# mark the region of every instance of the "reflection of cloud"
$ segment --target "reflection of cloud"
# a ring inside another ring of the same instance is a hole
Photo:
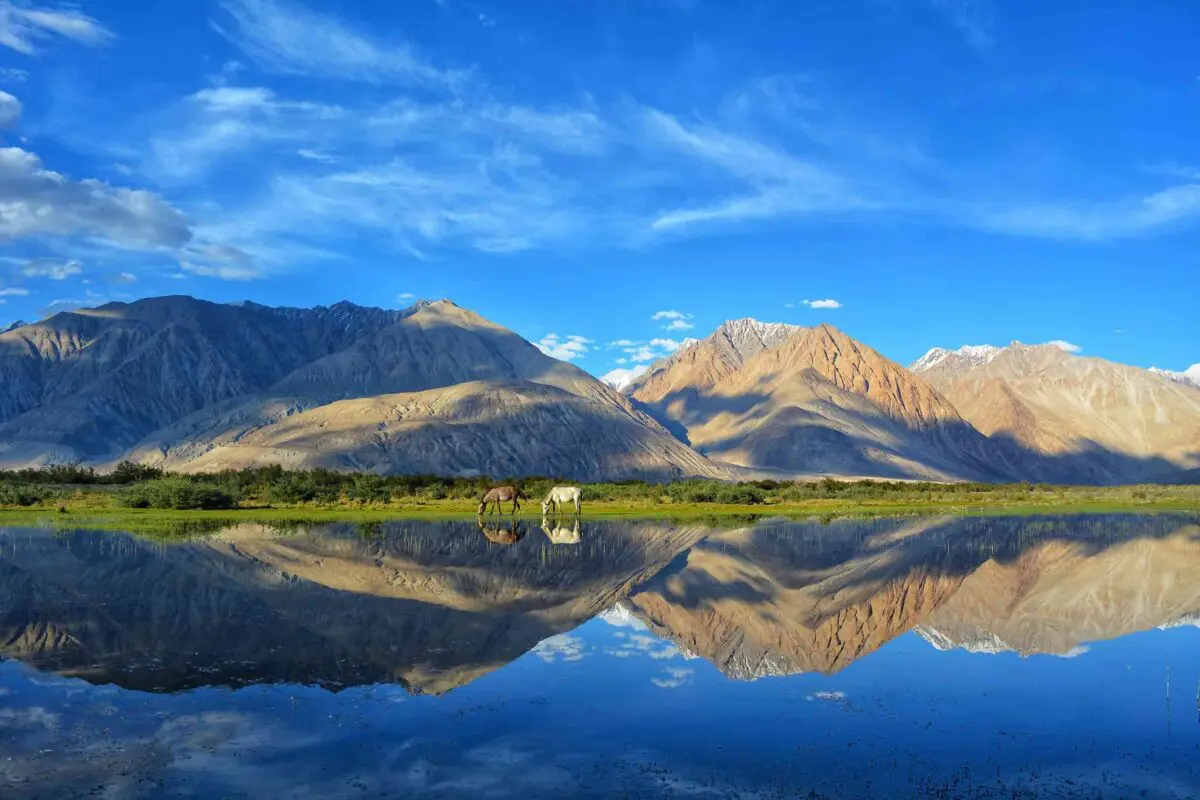
[[[651,683],[662,688],[671,689],[677,688],[691,682],[694,671],[689,668],[681,668],[669,667],[664,670],[665,677],[653,678]]]
[[[1090,651],[1090,647],[1085,645],[1078,645],[1071,648],[1067,652],[1056,654],[1052,654],[1060,658],[1072,659],[1088,653]]]
[[[845,693],[840,691],[820,691],[805,697],[806,701],[814,701],[814,700],[839,703],[845,701],[846,697]]]
[[[59,724],[60,715],[49,711],[42,707],[30,707],[22,709],[4,708],[0,710],[0,729],[9,728],[26,728],[33,727],[49,729],[56,729]]]
[[[615,636],[623,641],[615,648],[605,649],[607,654],[620,658],[625,658],[637,655],[644,655],[656,660],[663,660],[673,658],[679,655],[679,651],[675,645],[647,634],[626,634],[618,631]]]
[[[579,661],[586,655],[585,646],[580,638],[567,634],[560,634],[548,638],[538,643],[531,651],[535,655],[546,663]]]

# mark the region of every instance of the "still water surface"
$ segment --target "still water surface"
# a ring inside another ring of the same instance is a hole
[[[464,522],[402,522],[374,526],[322,525],[284,532],[247,524],[175,545],[105,532],[0,528],[0,797],[529,797],[849,798],[1200,797],[1200,516],[1161,515],[731,523],[596,521],[484,529]]]

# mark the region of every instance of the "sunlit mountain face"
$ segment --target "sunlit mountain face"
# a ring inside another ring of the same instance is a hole
[[[84,530],[0,528],[0,790],[6,796],[70,795],[96,785],[141,796],[259,793],[268,785],[286,793],[301,781],[319,796],[492,796],[671,796],[687,786],[753,796],[798,792],[819,797],[912,795],[974,783],[971,796],[1189,796],[1200,788],[1200,773],[1189,754],[1199,745],[1200,518],[1188,515],[1028,517],[936,518],[707,524],[657,521],[467,521],[273,527],[246,524],[187,539]]]

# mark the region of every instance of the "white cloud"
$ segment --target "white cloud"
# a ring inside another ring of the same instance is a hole
[[[102,44],[113,38],[112,34],[95,20],[70,7],[62,7],[51,9],[25,4],[16,5],[8,0],[0,0],[0,44],[29,56],[37,52],[36,42],[56,35],[82,43],[96,45]]]
[[[413,292],[404,292],[397,295],[397,302],[404,304],[410,304],[418,298]]]
[[[655,313],[651,318],[652,321],[658,321],[667,323],[662,326],[665,331],[681,331],[693,329],[694,325],[690,321],[693,315],[675,310],[663,310]]]
[[[646,372],[648,367],[643,364],[630,368],[617,368],[610,371],[602,376],[601,380],[607,384],[618,390],[622,390],[635,380],[638,377]]]
[[[31,293],[27,289],[20,287],[9,287],[5,288],[0,288],[0,297],[15,296],[27,296]]]
[[[24,275],[30,277],[43,277],[58,281],[82,273],[82,263],[76,260],[63,260],[51,258],[39,258],[28,261],[21,270]]]
[[[14,68],[0,68],[0,82],[15,83],[24,83],[28,77],[28,73],[26,70]]]
[[[1079,346],[1070,342],[1062,340],[1052,340],[1045,343],[1045,344],[1056,347],[1068,353],[1078,353],[1083,349]]]
[[[19,100],[14,96],[0,89],[0,130],[8,129],[15,127],[20,118],[22,111],[22,106]]]
[[[680,348],[682,343],[672,338],[653,338],[649,342],[635,341],[626,339],[618,340],[620,348],[626,355],[628,359],[618,359],[617,363],[626,363],[630,361],[636,363],[654,361],[671,354]]]
[[[609,347],[625,347],[632,346],[636,343],[632,340],[628,339],[619,339],[609,343]]]
[[[334,17],[313,12],[293,3],[285,3],[272,0],[226,0],[222,5],[234,24],[229,28],[222,19],[214,23],[214,28],[263,67],[279,73],[326,77],[375,83],[394,83],[432,87],[452,88],[463,80],[464,73],[434,68],[410,43],[398,40],[380,41],[347,26]]]
[[[297,151],[297,155],[305,159],[321,163],[331,164],[337,162],[337,158],[325,152],[308,148],[302,148]]]
[[[813,309],[837,309],[842,308],[842,304],[838,301],[834,299],[829,299],[809,300],[807,299],[802,301],[802,304]]]
[[[844,692],[838,691],[820,691],[810,695],[807,695],[805,699],[809,701],[817,700],[822,701],[840,703],[844,702],[847,696]]]
[[[58,173],[44,169],[37,155],[15,147],[0,148],[0,240],[39,235],[63,235],[82,234],[99,236],[119,246],[138,249],[181,246],[190,238],[191,232],[184,216],[158,195],[148,191],[119,188],[94,179],[76,181]]]
[[[138,278],[135,274],[127,272],[121,272],[108,277],[111,282],[119,284],[131,284],[137,282]]]
[[[554,333],[550,333],[534,344],[543,352],[550,357],[563,361],[571,361],[582,357],[587,354],[593,341],[582,336],[572,335],[561,337]]]

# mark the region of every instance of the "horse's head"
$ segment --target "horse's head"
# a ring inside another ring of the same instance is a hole
[[[550,505],[548,501],[543,501],[541,504],[541,510],[544,518],[548,513]]]

